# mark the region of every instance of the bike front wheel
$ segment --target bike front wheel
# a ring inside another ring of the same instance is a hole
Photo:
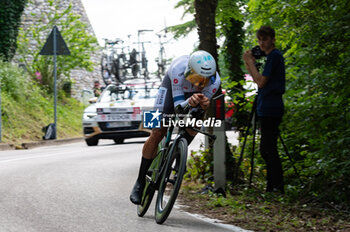
[[[155,210],[155,219],[158,224],[162,224],[166,220],[170,213],[177,197],[182,181],[184,175],[186,170],[187,152],[188,147],[186,139],[180,138],[175,145],[168,155],[166,166],[162,176],[158,192]]]

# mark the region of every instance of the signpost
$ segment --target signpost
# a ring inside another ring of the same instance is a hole
[[[57,27],[55,25],[47,39],[45,44],[42,49],[40,53],[40,55],[53,55],[54,61],[54,126],[55,124],[54,133],[54,138],[57,139],[57,89],[56,85],[57,79],[56,58],[57,55],[70,55],[70,52],[68,48]]]

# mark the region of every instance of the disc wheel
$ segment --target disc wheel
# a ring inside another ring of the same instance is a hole
[[[177,143],[174,148],[168,156],[168,160],[161,180],[159,188],[156,202],[155,215],[155,219],[158,224],[162,224],[166,220],[170,213],[177,197],[179,190],[181,186],[182,180],[186,170],[187,152],[187,141],[182,137]]]

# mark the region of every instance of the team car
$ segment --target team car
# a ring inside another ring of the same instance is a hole
[[[154,105],[154,101],[158,91],[158,85],[154,83],[135,83],[137,84],[117,85],[108,85],[97,100],[96,103],[89,106],[84,110],[83,119],[83,131],[86,143],[89,146],[97,146],[100,139],[112,139],[117,144],[122,144],[126,138],[146,137],[150,135],[150,130],[143,128],[142,121],[142,112],[152,110]]]

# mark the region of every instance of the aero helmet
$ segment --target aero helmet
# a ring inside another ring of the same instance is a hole
[[[205,51],[201,50],[200,50],[193,53],[192,54],[189,59],[188,65],[185,71],[185,76],[188,81],[197,86],[203,87],[207,85],[209,83],[210,77],[211,77],[215,74],[216,70],[216,64],[215,60],[211,54]]]

